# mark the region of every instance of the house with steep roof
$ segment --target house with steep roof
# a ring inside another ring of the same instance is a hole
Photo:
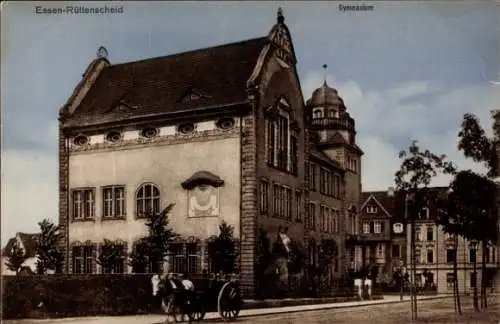
[[[360,250],[345,245],[348,237],[357,233],[361,183],[361,149],[357,146],[355,125],[337,91],[326,84],[314,91],[310,100],[304,101],[296,66],[297,60],[291,36],[282,12],[278,11],[277,21],[267,36],[203,49],[133,62],[112,64],[104,50],[92,61],[59,115],[59,223],[61,231],[60,248],[64,255],[64,271],[68,273],[99,273],[103,270],[94,262],[104,239],[118,241],[128,253],[137,248],[136,242],[146,233],[145,216],[147,211],[159,212],[171,203],[175,203],[170,214],[170,224],[180,238],[171,245],[172,252],[164,262],[165,271],[194,273],[212,269],[206,249],[222,220],[233,227],[239,250],[238,269],[243,290],[248,297],[258,290],[258,251],[260,232],[267,232],[272,245],[283,227],[290,238],[304,244],[308,252],[308,263],[317,264],[321,240],[335,240],[337,253],[330,272],[336,278],[341,278],[350,258],[355,259]],[[120,271],[129,272],[134,270],[123,265]]]
[[[8,269],[6,265],[7,259],[9,257],[13,250],[14,245],[17,243],[24,253],[27,258],[24,263],[22,267],[28,267],[34,272],[36,272],[36,264],[37,260],[36,251],[36,246],[38,238],[40,234],[33,234],[18,232],[15,237],[12,238],[11,237],[2,251],[2,275],[15,275],[16,273]]]
[[[422,287],[434,287],[440,293],[453,293],[453,261],[457,252],[458,276],[459,288],[462,293],[472,293],[475,281],[480,286],[482,266],[481,262],[483,253],[485,254],[486,266],[487,286],[493,289],[498,283],[498,271],[500,264],[498,257],[498,246],[490,244],[484,252],[480,245],[475,251],[472,243],[460,237],[456,245],[453,237],[445,233],[438,222],[439,208],[434,204],[430,202],[427,206],[423,207],[415,220],[415,261],[416,275],[415,282]],[[364,259],[373,258],[377,264],[386,266],[381,268],[388,275],[384,276],[390,281],[393,272],[402,265],[406,271],[411,269],[411,225],[408,221],[408,203],[401,193],[393,193],[381,191],[363,193],[363,201],[360,213],[362,228]],[[433,187],[429,188],[438,195],[445,195],[447,187]],[[384,261],[377,258],[381,244],[385,245]],[[474,259],[476,260],[477,274],[474,276],[473,267]]]

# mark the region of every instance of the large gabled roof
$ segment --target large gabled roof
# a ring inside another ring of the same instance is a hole
[[[161,57],[126,63],[105,66],[78,106],[64,121],[65,126],[82,126],[110,122],[120,119],[143,117],[167,113],[195,110],[208,107],[233,105],[246,102],[248,98],[247,83],[255,67],[262,50],[269,41],[268,37],[263,37]]]

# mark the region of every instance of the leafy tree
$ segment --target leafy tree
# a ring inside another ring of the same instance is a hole
[[[223,221],[219,226],[219,235],[215,239],[209,246],[208,254],[213,265],[213,270],[217,273],[221,271],[225,274],[234,272],[236,265],[236,249],[233,234],[234,230],[232,226]]]
[[[140,239],[135,249],[130,256],[132,265],[137,269],[143,267],[144,271],[149,264],[151,272],[159,272],[162,263],[166,255],[168,254],[170,242],[177,236],[169,226],[169,222],[168,215],[174,206],[175,204],[171,203],[164,210],[159,213],[153,213],[151,210],[146,213],[147,219],[146,224],[148,235]]]
[[[479,120],[474,114],[467,113],[463,117],[461,128],[458,134],[459,140],[458,148],[462,151],[465,157],[482,164],[487,167],[487,177],[492,178],[498,175],[498,158],[496,150],[496,146],[499,140],[499,133],[497,128],[493,138],[488,138],[480,124]],[[496,200],[496,196],[488,195],[483,198],[474,200],[475,209],[480,211],[477,215],[481,215],[478,220],[475,227],[484,229],[476,239],[480,241],[483,253],[482,258],[481,299],[481,306],[487,307],[486,280],[486,251],[489,240],[494,244],[497,240],[497,230],[498,214],[494,203]],[[484,189],[477,188],[478,191],[492,192],[488,188],[492,189],[493,184],[488,184],[484,178],[481,180],[477,177],[477,184]]]
[[[27,257],[17,240],[16,240],[13,245],[11,251],[6,251],[8,255],[6,259],[6,266],[10,271],[14,271],[17,275],[19,273],[20,269],[24,263],[26,261]]]
[[[116,273],[123,272],[118,268],[123,267],[126,255],[123,244],[106,239],[104,239],[104,242],[101,246],[99,255],[96,260],[99,265],[101,265],[105,273]]]
[[[438,172],[446,174],[451,174],[455,172],[455,168],[451,162],[446,161],[446,155],[439,156],[427,150],[421,150],[416,141],[413,141],[407,150],[400,151],[399,158],[403,160],[399,169],[395,174],[395,179],[396,189],[404,193],[407,199],[407,205],[405,207],[411,226],[411,264],[415,265],[415,220],[422,209],[427,206],[432,194],[428,187],[433,177],[437,176]],[[415,283],[413,283],[412,290],[412,315],[417,316],[417,305]],[[416,268],[413,266],[413,278],[416,278]]]
[[[452,200],[453,206],[449,206],[448,210],[454,211],[444,216],[441,221],[446,231],[453,234],[459,235],[468,240],[476,240],[483,241],[485,238],[495,240],[497,236],[496,227],[491,228],[492,216],[494,215],[491,211],[495,210],[495,202],[496,188],[495,184],[486,177],[477,174],[469,170],[459,172],[456,176],[451,186],[452,192]],[[478,310],[477,300],[478,299],[474,298],[474,307]]]
[[[58,249],[59,233],[60,227],[47,219],[45,219],[38,223],[40,230],[40,234],[36,243],[36,252],[38,259],[36,265],[38,274],[45,274],[47,270],[53,270],[60,273],[62,263],[63,255]]]

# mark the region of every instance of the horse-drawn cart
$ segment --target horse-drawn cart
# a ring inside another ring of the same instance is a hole
[[[189,292],[182,289],[173,289],[169,290],[168,284],[164,285],[164,289],[161,295],[163,308],[171,322],[183,322],[186,318],[190,321],[200,321],[204,319],[206,313],[217,311],[222,319],[229,321],[237,318],[242,307],[243,303],[239,286],[237,280],[226,278],[217,278],[206,276],[191,279],[195,287],[195,292]]]

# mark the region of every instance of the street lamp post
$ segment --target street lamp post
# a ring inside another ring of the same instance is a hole
[[[477,240],[470,240],[470,245],[472,249],[473,255],[473,275],[474,279],[473,294],[473,302],[475,310],[477,311],[479,310],[478,301],[477,280],[476,258],[477,254],[478,242]]]

